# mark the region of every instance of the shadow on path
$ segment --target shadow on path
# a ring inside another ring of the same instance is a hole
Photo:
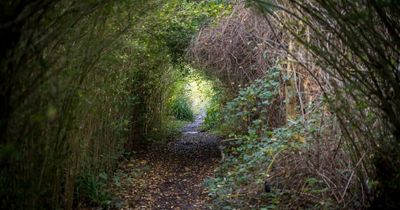
[[[120,178],[119,183],[112,186],[113,193],[117,194],[120,209],[208,209],[207,204],[210,200],[206,191],[203,187],[203,181],[207,176],[211,176],[220,158],[220,153],[218,148],[219,142],[218,138],[204,132],[201,132],[199,128],[203,121],[204,117],[200,114],[193,123],[189,124],[182,129],[182,136],[178,139],[163,146],[158,145],[152,146],[135,155],[132,160],[121,164],[118,174]]]

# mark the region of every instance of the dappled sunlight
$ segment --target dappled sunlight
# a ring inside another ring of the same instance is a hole
[[[201,114],[205,114],[207,110],[210,105],[211,101],[212,98],[215,93],[214,91],[213,82],[207,79],[203,76],[200,75],[202,74],[197,73],[192,70],[192,72],[190,76],[186,79],[185,90],[187,95],[190,100],[193,111],[196,115]]]

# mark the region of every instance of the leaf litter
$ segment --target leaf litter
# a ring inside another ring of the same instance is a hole
[[[117,183],[111,184],[110,190],[115,196],[114,202],[117,209],[172,209],[176,210],[185,209],[210,209],[211,200],[208,195],[209,193],[203,186],[203,181],[212,175],[220,160],[220,152],[218,148],[220,142],[218,138],[207,133],[198,131],[202,121],[201,117],[194,122],[186,126],[183,130],[182,136],[174,141],[164,145],[149,145],[144,149],[141,150],[130,159],[121,163],[116,173],[119,178]]]

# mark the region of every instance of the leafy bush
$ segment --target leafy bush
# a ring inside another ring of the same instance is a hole
[[[319,69],[317,73],[310,71],[313,77],[323,74],[333,77],[321,78],[319,83],[323,85],[324,94],[328,95],[331,112],[335,113],[340,122],[345,139],[347,153],[352,156],[353,167],[357,168],[357,179],[362,180],[364,194],[367,198],[361,200],[367,205],[372,205],[371,209],[400,209],[400,201],[396,195],[400,194],[400,93],[399,61],[400,43],[399,31],[400,25],[399,11],[400,7],[397,1],[370,1],[366,2],[361,0],[345,1],[328,0],[322,1],[303,0],[291,1],[250,0],[249,3],[253,4],[266,13],[270,24],[282,27],[278,34],[287,34],[288,40],[282,45],[288,45],[288,54],[296,58],[289,58],[303,64],[307,63],[308,68],[314,65]],[[373,184],[375,189],[370,188],[370,183],[379,183]],[[314,56],[306,58],[305,54]],[[297,42],[301,47],[295,47]]]
[[[193,111],[191,109],[187,98],[182,96],[180,96],[173,100],[172,101],[170,105],[170,113],[175,117],[180,120],[184,120],[193,121],[194,117]]]
[[[209,188],[210,194],[214,199],[215,206],[223,206],[227,208],[242,208],[245,206],[249,207],[249,200],[255,196],[241,194],[240,192],[247,192],[252,189],[258,189],[257,185],[261,186],[264,181],[265,176],[264,172],[271,162],[275,153],[288,147],[288,140],[283,138],[276,140],[277,136],[281,137],[291,135],[287,133],[283,134],[279,129],[271,133],[269,126],[269,116],[274,116],[275,113],[270,113],[271,108],[275,100],[279,99],[280,81],[280,72],[278,68],[274,68],[267,72],[263,79],[255,80],[253,84],[240,90],[238,96],[226,104],[225,108],[221,111],[223,124],[219,127],[237,139],[231,142],[224,151],[227,155],[223,163],[216,171],[216,178],[206,180],[206,184]],[[211,108],[207,116],[210,123],[216,125],[216,121],[219,115],[216,109]]]
[[[267,72],[266,76],[262,79],[255,80],[253,84],[246,88],[240,90],[238,96],[230,102],[228,102],[223,112],[223,129],[239,134],[243,134],[252,132],[256,132],[260,134],[272,127],[276,127],[284,123],[283,117],[284,117],[283,111],[280,107],[280,99],[279,95],[280,87],[280,72],[278,68],[273,68]]]
[[[214,178],[207,179],[205,183],[213,200],[215,206],[223,206],[227,209],[242,209],[246,208],[257,209],[333,209],[334,205],[338,210],[346,207],[352,209],[358,209],[361,195],[354,190],[360,183],[356,180],[352,180],[348,168],[351,161],[338,146],[340,137],[332,127],[335,127],[334,117],[325,116],[317,110],[304,124],[304,119],[300,118],[281,128],[277,128],[260,136],[255,133],[237,136],[235,141],[230,141],[224,150],[225,158],[223,164],[218,167]],[[265,192],[265,183],[269,184],[270,192]],[[352,193],[343,193],[346,188]],[[343,200],[338,200],[336,196],[340,196]],[[322,135],[325,141],[320,141]],[[341,160],[331,161],[335,158]]]
[[[233,137],[224,143],[225,161],[216,169],[216,177],[206,180],[210,195],[213,199],[215,206],[222,206],[226,209],[331,209],[333,205],[343,209],[352,205],[352,208],[359,208],[358,202],[351,202],[360,200],[360,195],[356,189],[361,184],[356,180],[352,179],[348,169],[351,159],[345,154],[340,146],[341,137],[335,117],[325,112],[326,108],[322,100],[307,108],[307,115],[290,121],[287,125],[280,127],[270,127],[270,118],[275,117],[277,112],[272,109],[274,103],[279,100],[280,78],[278,69],[272,69],[262,80],[258,80],[248,87],[241,90],[238,97],[227,103],[223,111],[223,129]],[[264,191],[265,181],[272,190],[268,193]],[[343,193],[343,189],[347,189],[352,193]],[[335,184],[326,183],[326,179]],[[339,196],[343,200],[337,200]]]
[[[86,172],[77,178],[76,189],[75,195],[78,200],[86,202],[84,205],[108,206],[111,204],[110,198],[110,194],[106,191],[105,187],[108,180],[108,176],[105,172],[101,173],[97,176],[90,172]]]
[[[144,1],[70,1],[33,1],[2,1],[1,6],[5,12],[0,13],[2,19],[12,20],[16,17],[25,16],[17,23],[12,21],[1,29],[9,38],[0,41],[8,44],[0,49],[0,140],[0,190],[0,209],[71,209],[74,204],[73,194],[77,183],[80,195],[100,205],[107,199],[102,190],[101,178],[89,174],[97,174],[102,171],[110,172],[115,168],[118,158],[126,151],[130,151],[154,131],[158,132],[165,122],[162,116],[166,114],[165,103],[180,72],[174,67],[180,59],[192,35],[207,21],[222,14],[224,6],[209,2],[170,1],[166,2],[148,0]],[[190,113],[186,105],[176,109],[186,118],[190,118]],[[83,169],[91,169],[90,173],[80,174]],[[30,9],[33,4],[36,9]],[[78,183],[74,182],[79,176]]]
[[[210,130],[218,127],[221,117],[220,108],[218,104],[212,104],[207,110],[206,116],[204,120],[203,127],[206,130]]]

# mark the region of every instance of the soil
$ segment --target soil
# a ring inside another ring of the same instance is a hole
[[[114,201],[118,209],[209,209],[210,199],[207,191],[203,186],[204,181],[207,177],[211,176],[220,159],[219,142],[218,138],[207,133],[200,131],[200,126],[204,117],[199,115],[194,122],[183,128],[181,137],[163,146],[157,145],[151,145],[135,155],[128,161],[122,162],[116,176],[120,178],[115,180],[111,190],[117,197]]]

